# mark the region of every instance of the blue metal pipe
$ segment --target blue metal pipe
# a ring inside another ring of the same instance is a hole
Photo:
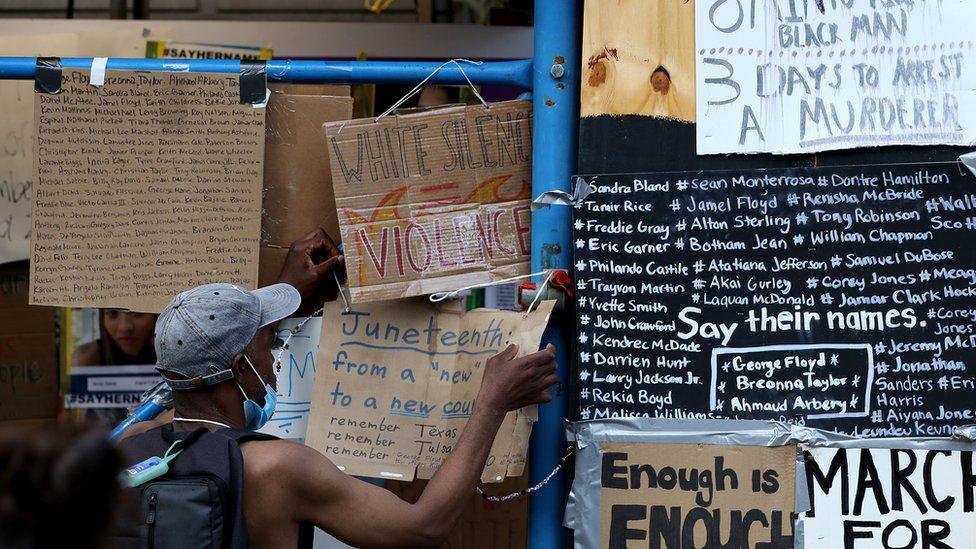
[[[272,81],[293,82],[376,83],[382,84],[405,83],[419,83],[442,64],[438,62],[404,61],[355,61],[274,59],[267,62],[268,79]],[[532,60],[515,60],[472,63],[459,61],[457,65],[450,63],[441,68],[428,82],[438,84],[462,85],[467,83],[465,75],[475,84],[502,85],[532,89]],[[110,58],[107,65],[108,69],[152,71],[178,71],[228,73],[239,73],[239,60],[190,60],[123,58]],[[0,79],[33,79],[36,62],[34,57],[0,57]],[[61,65],[66,68],[90,68],[93,58],[61,58]]]
[[[581,56],[581,0],[535,0],[535,11],[533,89],[533,197],[551,189],[570,191],[571,177],[577,169],[577,151]],[[555,268],[569,269],[571,264],[571,208],[556,206],[538,210],[532,217],[532,272]],[[530,443],[530,484],[539,483],[556,465],[564,453],[563,420],[567,415],[567,390],[539,409],[539,419],[533,431]],[[566,498],[565,474],[560,473],[544,488],[532,494],[529,501],[529,549],[551,549],[563,546],[562,521]],[[566,388],[570,387],[570,344],[562,319],[550,325],[544,335],[543,343],[552,343],[557,347],[558,375]],[[570,299],[566,310],[573,310]]]

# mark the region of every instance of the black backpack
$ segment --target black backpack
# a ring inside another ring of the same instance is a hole
[[[277,437],[249,431],[223,428],[212,432],[205,429],[176,432],[169,426],[163,426],[124,440],[120,445],[129,467],[154,456],[163,457],[176,441],[183,441],[175,447],[183,451],[169,463],[169,471],[164,475],[138,486],[126,489],[128,506],[111,540],[110,547],[166,549],[244,549],[248,547],[247,531],[243,513],[243,459],[239,445],[250,440],[273,440]]]

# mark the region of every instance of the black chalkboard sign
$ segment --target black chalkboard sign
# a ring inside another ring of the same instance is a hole
[[[949,436],[955,426],[976,423],[976,379],[967,366],[976,356],[976,179],[956,162],[836,167],[583,176],[595,191],[574,211],[574,228],[581,419],[635,416],[782,420],[864,437]]]

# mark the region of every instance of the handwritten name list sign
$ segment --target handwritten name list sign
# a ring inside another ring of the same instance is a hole
[[[36,94],[35,186],[33,200],[33,236],[31,242],[31,304],[78,307],[116,307],[159,312],[178,292],[203,283],[226,282],[249,287],[256,285],[264,139],[264,109],[239,103],[239,77],[235,75],[172,73],[109,72],[104,86],[90,86],[87,72],[70,70],[63,72],[61,94]]]
[[[698,153],[799,153],[869,146],[943,144],[969,145],[976,143],[976,128],[971,121],[976,110],[973,29],[976,25],[976,11],[969,0],[878,1],[872,0],[702,0],[696,3]]]
[[[453,448],[474,408],[487,361],[510,343],[518,344],[522,356],[536,351],[552,309],[552,302],[544,302],[526,318],[525,313],[482,309],[464,313],[442,311],[425,300],[403,300],[399,302],[361,305],[345,315],[337,304],[325,310],[306,441],[350,474],[402,480],[431,477]],[[482,479],[487,482],[501,482],[505,477],[522,475],[531,427],[537,417],[534,407],[508,413],[495,439]]]
[[[975,422],[976,380],[972,372],[976,314],[976,197],[973,176],[952,163],[726,172],[701,172],[599,176],[591,181],[595,192],[574,211],[582,419],[630,416],[780,420],[865,437],[950,436],[953,427]]]
[[[33,169],[33,156],[32,143],[35,137],[33,106],[34,82],[29,80],[5,80],[0,83],[0,103],[4,106],[0,114],[0,263],[28,259],[31,223],[31,196]],[[18,35],[7,33],[0,40],[0,56],[87,56],[140,57],[144,55],[148,29],[127,30],[101,30],[91,32],[30,35]],[[152,36],[158,36],[160,31],[154,31]]]
[[[531,103],[523,101],[510,101],[485,106],[459,106],[388,116],[378,122],[371,120],[342,121],[325,125],[331,157],[332,177],[353,302],[362,302],[429,294],[475,284],[486,283],[528,273],[530,256],[531,142]]]

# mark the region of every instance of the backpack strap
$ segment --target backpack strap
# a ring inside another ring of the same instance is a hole
[[[208,430],[204,428],[200,428],[190,431],[176,432],[171,425],[163,427],[160,432],[161,436],[167,443],[172,444],[178,441],[182,441],[181,447],[185,449],[195,442],[204,434],[208,432]]]
[[[234,440],[239,444],[252,441],[279,440],[281,439],[273,435],[252,431],[236,429],[221,429],[215,432]]]

